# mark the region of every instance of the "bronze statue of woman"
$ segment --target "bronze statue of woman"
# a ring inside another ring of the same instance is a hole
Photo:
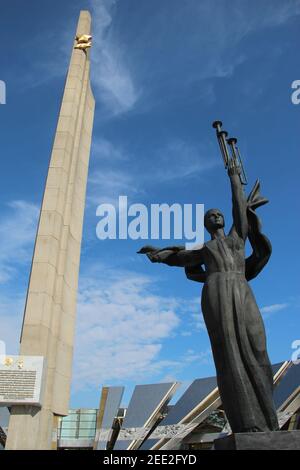
[[[204,283],[201,305],[204,318],[210,339],[217,375],[217,380],[222,403],[232,430],[234,433],[278,430],[277,416],[273,400],[273,374],[267,352],[265,331],[260,312],[248,282],[260,272],[269,259],[271,252],[271,243],[261,232],[260,222],[254,210],[268,201],[259,195],[259,182],[257,181],[247,200],[239,177],[240,170],[230,161],[227,172],[231,181],[233,224],[227,236],[224,231],[224,217],[219,209],[211,209],[206,212],[204,220],[205,227],[211,236],[211,240],[204,244],[202,248],[187,251],[182,247],[169,247],[162,250],[147,246],[141,249],[139,253],[145,253],[152,262],[159,262],[172,266],[184,267],[186,274],[189,279]],[[245,244],[247,237],[251,244],[253,251],[250,257],[245,260]]]

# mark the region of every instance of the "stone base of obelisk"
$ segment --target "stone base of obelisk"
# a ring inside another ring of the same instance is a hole
[[[277,431],[273,432],[264,432],[236,433],[214,441],[214,449],[217,450],[300,450],[300,431]]]

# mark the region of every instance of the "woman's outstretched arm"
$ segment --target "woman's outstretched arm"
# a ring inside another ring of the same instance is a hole
[[[155,262],[162,263],[166,264],[170,266],[184,267],[188,267],[198,265],[202,263],[203,255],[202,248],[197,249],[193,250],[187,250],[183,247],[169,247],[162,249],[157,249],[153,247],[144,247],[137,253],[146,254],[151,262]]]

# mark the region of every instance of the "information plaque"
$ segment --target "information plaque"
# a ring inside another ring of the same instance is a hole
[[[29,405],[41,407],[42,406],[43,384],[44,380],[43,379],[45,364],[45,359],[41,356],[0,356],[0,406],[19,405]]]

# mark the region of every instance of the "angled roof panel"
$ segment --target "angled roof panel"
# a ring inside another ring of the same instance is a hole
[[[199,379],[195,380],[178,401],[171,409],[169,413],[166,417],[160,424],[161,426],[165,425],[176,424],[178,423],[187,415],[208,395],[217,387],[216,377],[212,377],[208,378]]]
[[[274,393],[274,399],[275,405],[277,409],[281,408],[282,406],[288,399],[300,386],[300,364],[296,365],[291,363],[286,372],[282,378],[279,383],[275,388]]]
[[[275,375],[280,369],[284,363],[285,362],[282,362],[274,364],[272,366],[273,375]]]
[[[7,407],[0,407],[0,426],[5,429],[8,428],[9,419],[10,417],[10,413]]]
[[[177,402],[170,410],[168,414],[161,422],[158,426],[165,426],[175,424],[177,424],[181,421],[197,406],[217,387],[216,377],[210,377],[208,378],[198,379],[194,381],[182,396]],[[155,440],[150,437],[141,447],[142,450],[146,450],[151,449],[159,440],[157,439]]]
[[[110,436],[110,432],[112,428],[114,420],[117,415],[118,411],[124,391],[124,387],[103,387],[101,395],[100,405],[98,413],[97,422],[97,428],[94,446],[94,449],[99,450],[105,450],[108,441]]]
[[[135,428],[142,428],[147,426],[159,412],[166,403],[170,400],[172,395],[175,391],[177,384],[178,383],[174,382],[172,383],[168,383],[145,385],[139,385],[135,387],[134,392],[130,401],[123,424],[122,429],[123,430]],[[135,441],[131,440],[118,440],[114,446],[114,450],[125,450]]]
[[[193,410],[215,390],[217,383],[216,377],[208,377],[210,378],[199,379],[195,380],[178,401],[170,410],[167,416],[160,422],[159,427],[177,424],[185,420],[191,412]],[[145,441],[141,447],[142,450],[148,450],[153,448],[159,441],[159,439],[151,439],[151,435],[150,438]],[[283,362],[272,365],[273,374],[275,375],[280,369],[284,363]],[[176,440],[176,438],[169,440],[169,443]],[[205,415],[202,409],[201,414]],[[197,421],[197,416],[194,420]],[[192,423],[194,418],[193,417],[191,423]]]

